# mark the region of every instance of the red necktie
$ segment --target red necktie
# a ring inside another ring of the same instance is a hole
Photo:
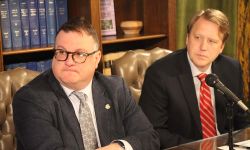
[[[205,77],[208,75],[204,73],[201,73],[198,77],[201,82],[200,91],[200,116],[202,128],[203,138],[206,138],[216,136],[216,132],[215,121],[214,113],[211,99],[211,95],[210,90],[208,86],[205,81]]]
[[[214,139],[206,139],[208,140],[203,140],[200,145],[200,150],[215,150],[217,146],[216,144],[216,140]]]

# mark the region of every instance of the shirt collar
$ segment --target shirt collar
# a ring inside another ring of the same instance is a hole
[[[88,96],[92,96],[92,87],[91,89],[92,85],[92,79],[89,84],[83,89],[82,89],[77,92],[82,92],[86,94]],[[68,97],[70,96],[73,91],[76,91],[74,90],[69,88],[61,84],[62,87]]]
[[[208,74],[212,73],[211,66],[212,66],[212,62],[206,71],[202,72],[195,66],[191,60],[189,55],[187,51],[187,56],[191,69],[192,75],[193,77],[197,77],[200,73],[204,73]]]

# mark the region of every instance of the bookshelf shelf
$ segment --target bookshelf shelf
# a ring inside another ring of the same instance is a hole
[[[156,47],[160,47],[172,50],[175,50],[175,43],[176,37],[175,32],[176,0],[159,0],[155,1],[149,0],[138,0],[134,1],[122,0],[113,0],[114,4],[115,19],[116,27],[116,36],[109,36],[103,37],[101,30],[101,0],[79,0],[75,1],[71,0],[67,0],[67,14],[69,19],[80,16],[84,17],[91,22],[93,26],[96,30],[99,37],[100,43],[100,48],[103,54],[109,53],[115,51],[120,50],[124,51],[138,48],[149,49]],[[23,62],[27,61],[26,56],[35,60],[39,61],[42,59],[51,58],[51,54],[52,46],[44,47],[27,49],[13,50],[7,51],[3,50],[3,42],[1,37],[0,39],[0,71],[3,71],[6,64],[10,64],[19,60]],[[143,27],[140,35],[136,36],[124,36],[119,24],[123,21],[127,21],[129,20],[139,20],[143,22]],[[103,62],[101,62],[98,69],[101,71],[103,70]],[[1,34],[1,28],[0,31]]]
[[[25,49],[10,51],[3,51],[2,54],[3,56],[14,55],[22,54],[31,53],[36,53],[48,51],[52,51],[53,47],[41,47],[39,48]]]
[[[165,38],[168,36],[164,34],[156,34],[154,35],[144,35],[128,36],[123,36],[125,35],[119,36],[113,36],[103,37],[102,39],[102,43],[103,45],[108,44],[118,43],[122,43],[134,41],[139,41],[143,40],[156,39]]]

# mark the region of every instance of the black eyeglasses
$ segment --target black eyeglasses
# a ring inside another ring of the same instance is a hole
[[[68,58],[69,54],[72,54],[72,60],[76,63],[84,63],[86,61],[87,57],[94,54],[100,50],[97,50],[90,53],[80,52],[67,52],[66,50],[60,49],[54,49],[55,53],[54,54],[55,59],[59,61],[66,61]]]

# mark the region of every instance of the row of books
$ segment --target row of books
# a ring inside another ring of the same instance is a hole
[[[47,60],[38,61],[32,62],[34,61],[30,62],[20,63],[16,63],[5,65],[5,70],[9,70],[20,67],[22,68],[26,68],[27,69],[36,71],[41,72],[43,72],[51,68],[51,59]]]
[[[68,17],[67,8],[67,0],[0,0],[1,23],[2,37],[3,50],[5,51],[10,50],[30,48],[48,46],[54,44],[54,40],[56,32],[63,23],[67,21]]]

